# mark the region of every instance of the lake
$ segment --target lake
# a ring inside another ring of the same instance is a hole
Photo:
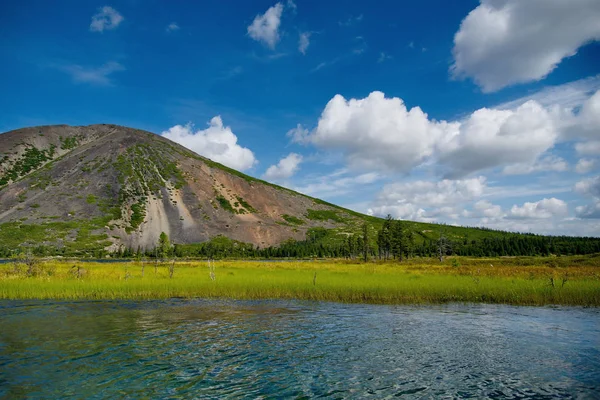
[[[314,398],[379,398],[400,396],[410,398],[472,397],[477,398],[600,398],[600,308],[518,307],[485,304],[467,305],[388,306],[286,301],[173,300],[141,302],[92,302],[0,301],[0,398]]]

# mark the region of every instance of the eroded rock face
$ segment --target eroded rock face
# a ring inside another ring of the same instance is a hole
[[[166,232],[175,243],[193,243],[206,241],[218,235],[264,247],[278,244],[289,239],[304,240],[308,228],[317,226],[332,227],[344,225],[332,220],[307,219],[308,210],[329,210],[350,221],[355,217],[340,209],[323,204],[313,199],[250,177],[222,166],[162,137],[149,132],[113,125],[95,125],[75,127],[60,125],[27,128],[0,134],[0,225],[13,229],[16,225],[47,225],[49,230],[43,242],[48,244],[72,240],[103,240],[108,249],[120,246],[150,248],[155,245],[161,232]],[[299,218],[301,223],[285,221],[284,216]],[[41,239],[23,237],[23,243]]]

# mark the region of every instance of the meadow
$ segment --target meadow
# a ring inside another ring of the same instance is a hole
[[[500,303],[518,305],[563,305],[600,306],[600,254],[591,256],[478,258],[452,257],[441,263],[435,259],[416,258],[400,263],[391,261],[364,263],[352,260],[278,261],[273,262],[224,260],[215,262],[195,261],[156,262],[152,261],[110,262],[86,262],[74,260],[42,260],[29,265],[11,262],[0,265],[0,299],[122,299],[141,300],[175,298],[289,299],[375,303],[389,304],[467,302]]]

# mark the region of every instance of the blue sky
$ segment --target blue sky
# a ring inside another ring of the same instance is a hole
[[[113,123],[149,130],[175,140],[204,155],[245,172],[366,213],[408,219],[543,233],[600,235],[600,92],[600,3],[596,0],[510,0],[397,2],[245,1],[187,3],[128,0],[107,3],[92,1],[7,1],[0,4],[0,88],[0,132],[32,125]]]

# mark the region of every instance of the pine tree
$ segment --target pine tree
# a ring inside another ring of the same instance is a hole
[[[171,254],[172,246],[170,240],[168,236],[165,232],[161,232],[158,242],[158,253],[162,259],[166,258]]]
[[[401,221],[394,221],[396,222],[392,225],[391,242],[392,253],[394,257],[400,261],[402,261],[406,248],[406,239],[403,227]]]
[[[366,222],[364,222],[362,228],[362,239],[363,249],[362,247],[363,256],[365,263],[368,259],[368,254],[370,249],[369,247],[368,226]]]

